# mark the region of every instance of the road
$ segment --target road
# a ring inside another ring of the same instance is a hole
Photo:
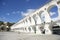
[[[14,32],[0,32],[0,40],[60,40],[60,35],[37,35],[33,34],[35,35],[31,34],[27,34]]]

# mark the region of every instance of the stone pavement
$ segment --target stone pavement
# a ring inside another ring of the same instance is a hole
[[[0,40],[18,40],[18,38],[16,37],[18,37],[17,33],[9,32],[0,32]]]
[[[28,34],[24,33],[11,32],[0,32],[0,40],[60,40],[60,35],[40,35],[30,34],[26,33]]]

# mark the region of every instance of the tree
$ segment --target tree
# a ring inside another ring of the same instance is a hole
[[[0,21],[0,30],[5,31],[10,31],[11,26],[14,24],[16,23],[12,23],[8,22],[4,23],[3,21]]]
[[[4,22],[2,21],[0,21],[0,26],[4,24]]]
[[[16,23],[13,23],[7,22],[7,27],[8,25],[7,31],[10,31],[11,26]]]

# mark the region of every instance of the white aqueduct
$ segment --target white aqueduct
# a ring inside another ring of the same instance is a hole
[[[52,34],[53,33],[52,29],[53,31],[53,26],[57,26],[56,25],[60,26],[60,0],[51,0],[51,1],[42,7],[38,9],[34,12],[30,14],[23,19],[18,22],[11,27],[11,31],[15,31],[28,33],[41,34]],[[53,7],[56,6],[58,7],[58,15],[57,19],[59,20],[54,21],[53,22],[51,16],[50,18],[49,10]],[[41,17],[44,16],[45,17],[44,20],[44,22]]]

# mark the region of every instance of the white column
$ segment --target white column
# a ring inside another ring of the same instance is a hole
[[[27,22],[25,20],[24,25],[26,28],[26,32],[29,32],[28,28],[28,24],[27,26],[28,22]]]
[[[52,30],[51,32],[50,27],[51,19],[48,12],[46,11],[44,11],[45,19],[45,24],[44,28],[45,30],[45,34],[52,34]]]
[[[27,28],[26,26],[26,31],[29,32],[28,26]]]
[[[51,19],[49,13],[46,11],[44,11],[45,19],[45,23],[51,22]]]
[[[27,31],[25,26],[24,28],[24,32],[26,32]]]
[[[34,33],[34,31],[32,27],[30,27],[31,29],[31,33]]]
[[[37,13],[35,18],[36,24],[36,34],[42,34],[42,32],[39,28],[39,25],[42,23],[40,18],[38,14]]]
[[[44,28],[45,30],[45,34],[52,34],[51,28],[52,27],[48,25],[50,24],[45,24]]]
[[[24,24],[25,28],[27,26],[27,22],[25,20]]]
[[[35,19],[34,21],[33,17],[31,17],[31,25],[35,25]]]
[[[35,21],[36,19],[36,24],[41,24],[42,23],[40,18],[38,14],[36,14]]]
[[[39,26],[36,26],[36,34],[38,34],[42,35],[42,32],[40,28],[39,30]]]
[[[30,22],[27,18],[27,26],[30,26]]]
[[[60,21],[60,4],[56,5],[58,6],[58,18]]]

